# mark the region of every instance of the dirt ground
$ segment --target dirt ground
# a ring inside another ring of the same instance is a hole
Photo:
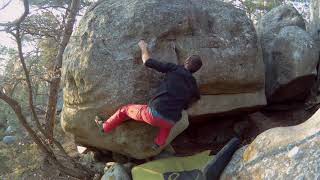
[[[0,141],[0,179],[3,180],[23,179],[24,180],[60,180],[75,179],[61,173],[50,165],[44,158],[37,146],[27,134],[25,130],[20,127],[15,135],[17,136],[17,140],[14,144],[8,145],[5,144]],[[70,136],[66,136],[59,125],[55,128],[56,137],[59,141],[64,143],[63,145],[66,150],[73,153],[75,150],[75,146]]]

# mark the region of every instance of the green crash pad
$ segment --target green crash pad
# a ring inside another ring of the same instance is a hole
[[[209,150],[202,152],[192,156],[180,157],[174,157],[158,160],[153,161],[137,166],[132,169],[132,174],[133,180],[204,180],[203,171],[208,162],[212,160],[214,156],[210,156],[210,151]]]

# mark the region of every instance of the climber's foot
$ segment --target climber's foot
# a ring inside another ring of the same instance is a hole
[[[104,132],[103,127],[103,122],[104,122],[101,117],[97,116],[95,118],[95,122],[98,127],[100,132]]]
[[[160,148],[160,146],[155,143],[154,143],[151,148],[155,151],[158,151]]]

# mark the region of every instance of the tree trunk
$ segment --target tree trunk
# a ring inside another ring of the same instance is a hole
[[[53,138],[53,132],[55,123],[56,113],[58,94],[60,88],[61,76],[61,71],[63,55],[65,49],[70,39],[73,30],[73,26],[80,6],[80,0],[72,0],[70,8],[70,12],[67,18],[67,20],[62,39],[60,45],[59,43],[59,48],[58,53],[56,57],[53,69],[54,73],[53,72],[53,77],[50,84],[49,99],[47,106],[46,121],[46,128],[48,133],[48,137],[51,142]]]

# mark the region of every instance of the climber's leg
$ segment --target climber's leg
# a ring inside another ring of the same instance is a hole
[[[103,128],[105,133],[107,133],[109,132],[121,124],[121,123],[130,118],[135,120],[142,121],[141,118],[141,109],[145,107],[146,105],[129,104],[120,108],[108,119],[103,123]]]
[[[159,146],[163,146],[166,142],[171,130],[174,125],[174,122],[167,120],[161,117],[153,114],[150,109],[149,107],[144,107],[141,112],[142,120],[153,126],[158,127],[159,127],[159,131],[155,139],[154,143]]]
[[[165,144],[171,129],[174,125],[175,124],[171,121],[165,120],[161,117],[155,116],[151,113],[150,108],[146,105],[131,104],[122,107],[114,114],[107,120],[103,123],[103,126],[104,132],[108,133],[109,132],[118,126],[123,122],[129,118],[130,118],[137,121],[145,122],[153,126],[158,127],[160,128],[159,132],[156,138],[155,139],[155,143],[159,146],[161,146]]]

